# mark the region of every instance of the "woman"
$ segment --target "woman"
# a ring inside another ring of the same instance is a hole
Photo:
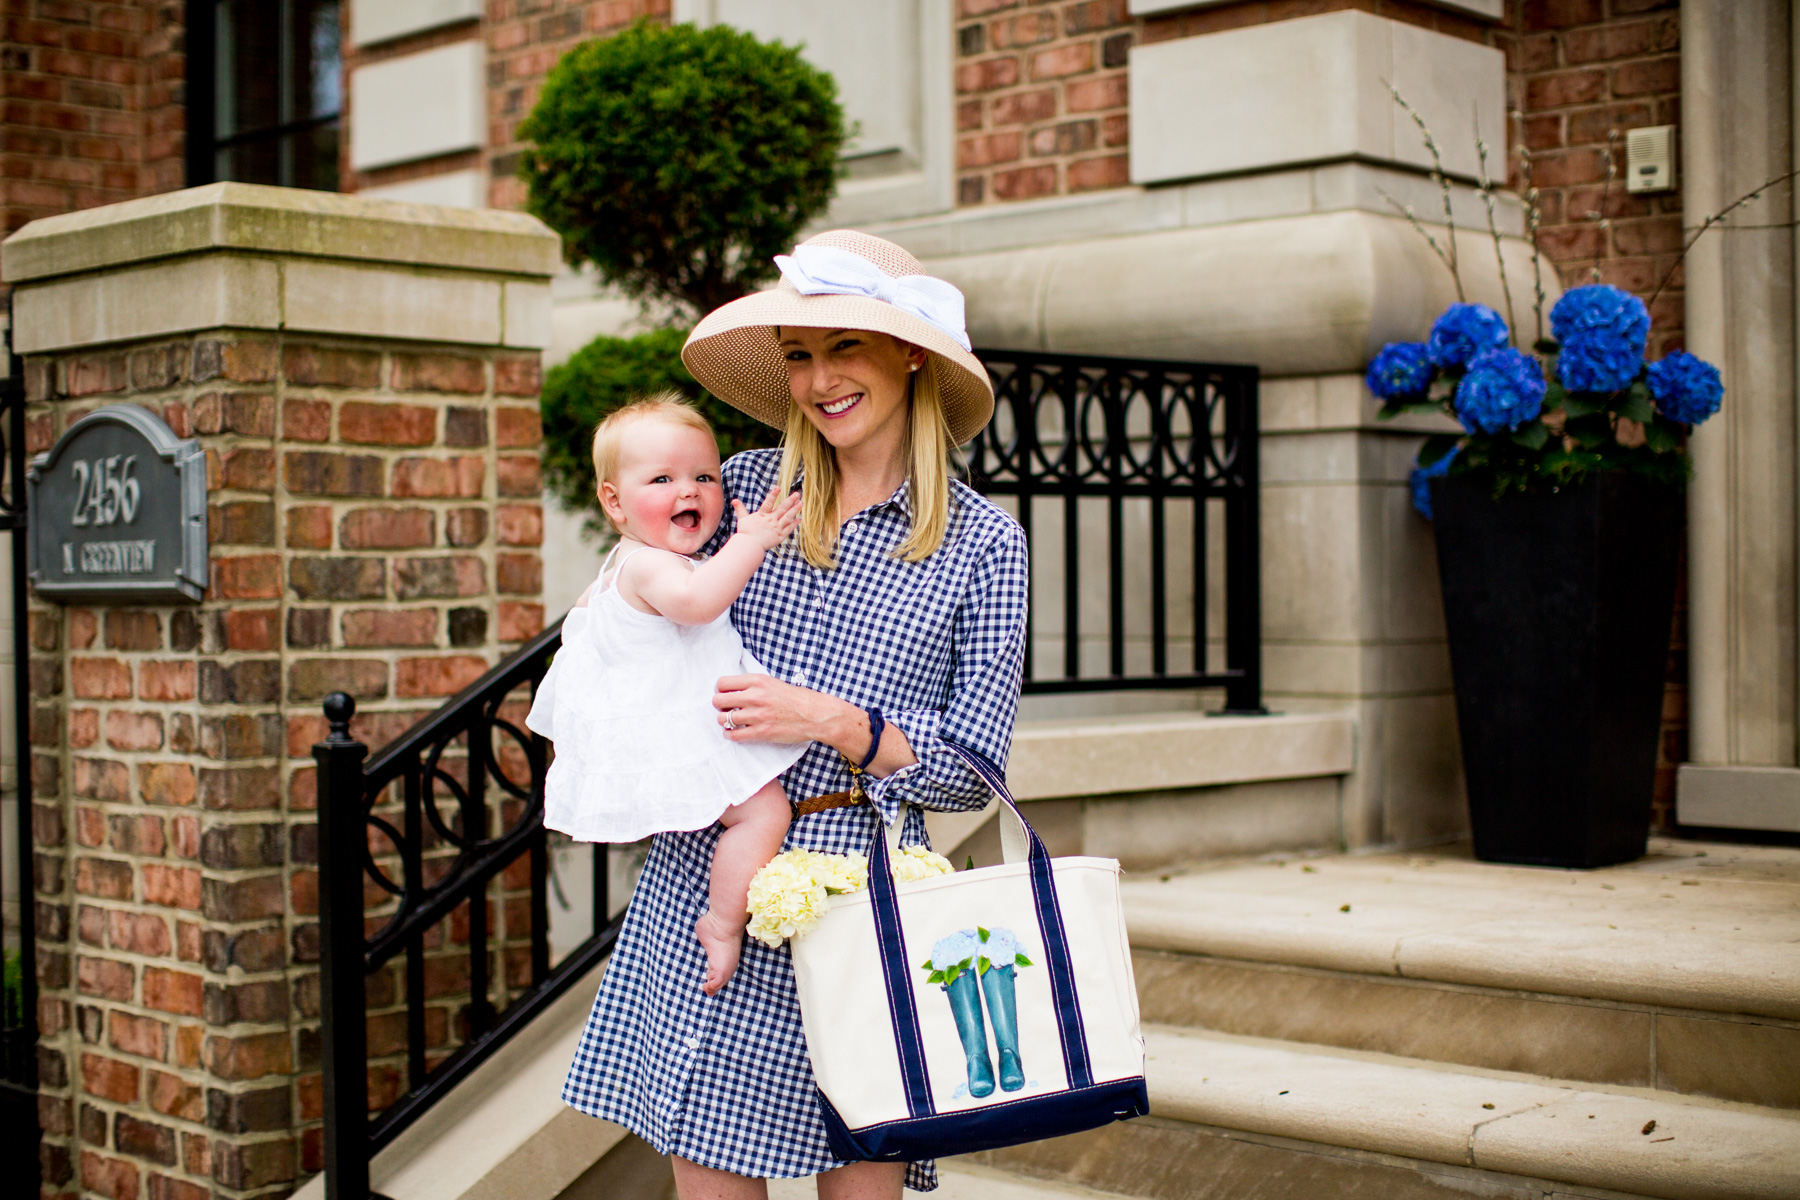
[[[787,847],[864,853],[884,822],[905,821],[905,842],[924,842],[922,809],[973,809],[987,803],[987,790],[943,743],[957,742],[1005,763],[1017,703],[1025,630],[1027,563],[1024,534],[1010,516],[949,476],[949,453],[985,425],[994,408],[990,382],[967,345],[960,294],[886,240],[844,231],[821,234],[781,258],[782,285],[721,307],[695,327],[682,357],[711,393],[784,432],[783,449],[742,453],[724,466],[728,496],[754,507],[774,488],[803,491],[798,546],[770,555],[731,611],[747,647],[770,674],[721,678],[714,703],[732,740],[814,744],[782,780],[796,807]],[[935,1188],[934,1164],[842,1163],[831,1155],[818,1109],[788,953],[747,942],[735,978],[715,997],[701,995],[704,960],[692,930],[705,905],[715,828],[656,837],[563,1094],[574,1108],[627,1126],[671,1158],[682,1200],[751,1200],[767,1194],[763,1179],[818,1174],[822,1200],[895,1200],[902,1187]],[[863,791],[853,790],[853,765],[866,769]]]

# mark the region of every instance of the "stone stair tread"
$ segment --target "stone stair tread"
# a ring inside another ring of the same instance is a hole
[[[1101,1192],[1067,1183],[1029,1178],[957,1159],[939,1160],[939,1189],[932,1194],[934,1200],[1125,1200],[1115,1193]],[[816,1177],[767,1181],[768,1200],[814,1200],[816,1193]]]
[[[1146,1032],[1151,1111],[1157,1116],[1246,1132],[1674,1200],[1740,1200],[1794,1196],[1800,1189],[1800,1116],[1746,1106],[1570,1085],[1558,1081],[1476,1074],[1415,1060],[1151,1026]]]
[[[1667,842],[1638,863],[1586,872],[1486,864],[1450,855],[1386,854],[1240,862],[1186,874],[1132,878],[1123,887],[1133,945],[1237,959],[1703,1010],[1800,1019],[1800,850]]]

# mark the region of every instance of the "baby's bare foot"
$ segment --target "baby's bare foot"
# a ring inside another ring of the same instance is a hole
[[[707,955],[707,969],[702,988],[704,994],[713,995],[724,987],[734,973],[739,961],[744,927],[742,922],[735,925],[717,916],[709,908],[696,923],[696,933]]]

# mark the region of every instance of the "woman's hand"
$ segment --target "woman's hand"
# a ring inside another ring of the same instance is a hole
[[[719,678],[713,702],[726,738],[736,742],[767,742],[793,744],[816,741],[832,747],[854,762],[860,762],[869,750],[870,728],[866,711],[844,700],[765,675],[738,675]],[[891,723],[885,726],[879,752],[868,771],[879,778],[918,761],[902,731]]]

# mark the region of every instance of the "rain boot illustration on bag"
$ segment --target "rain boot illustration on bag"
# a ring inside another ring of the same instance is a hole
[[[1012,1092],[1022,1089],[1026,1081],[1019,1053],[1015,989],[1015,965],[1011,963],[1005,966],[993,965],[979,976],[998,1052],[999,1086],[1003,1091]]]
[[[979,1098],[991,1094],[995,1086],[994,1072],[988,1055],[988,1043],[983,1022],[981,998],[975,973],[963,972],[945,986],[966,1057],[967,1083],[969,1095]]]
[[[976,928],[962,930],[938,940],[923,968],[930,973],[926,982],[940,984],[947,997],[966,1057],[967,1095],[977,1098],[987,1097],[995,1090],[995,1077],[982,1015],[983,995],[994,1028],[1000,1063],[1000,1087],[1008,1093],[1022,1089],[1026,1083],[1019,1051],[1014,968],[1032,965],[1009,930]]]

